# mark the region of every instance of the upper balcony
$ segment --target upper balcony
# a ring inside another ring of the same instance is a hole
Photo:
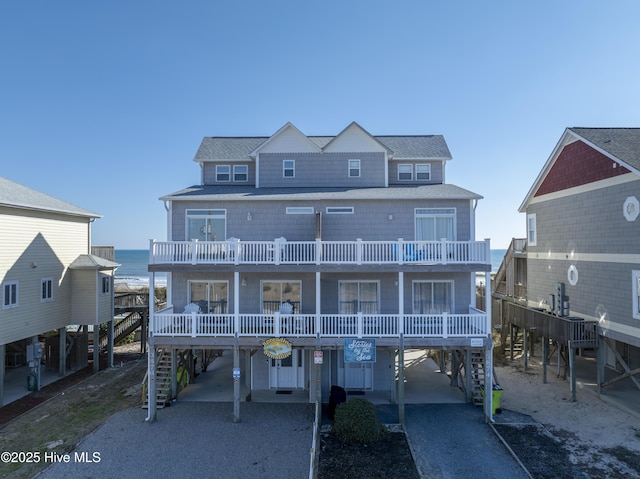
[[[225,241],[202,242],[197,240],[160,242],[151,239],[149,265],[260,265],[284,265],[288,264],[303,265],[403,265],[409,264],[422,265],[473,265],[484,266],[480,270],[490,269],[490,241],[407,241],[400,239],[393,241],[367,241],[359,239],[352,241],[327,241],[318,239],[314,241],[288,241],[282,237],[271,241],[248,241],[232,238]]]

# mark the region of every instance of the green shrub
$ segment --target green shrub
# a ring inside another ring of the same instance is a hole
[[[387,434],[387,430],[378,420],[376,414],[374,405],[365,399],[357,398],[353,398],[345,402],[338,405],[336,409],[332,430],[336,435],[344,440],[349,442],[370,443],[382,438]]]

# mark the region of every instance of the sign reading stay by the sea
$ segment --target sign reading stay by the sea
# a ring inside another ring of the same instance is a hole
[[[375,339],[361,338],[348,338],[344,340],[344,363],[376,363],[376,347]]]
[[[291,343],[287,340],[283,338],[271,338],[263,342],[263,351],[266,356],[272,359],[284,359],[289,357],[292,353],[292,347]]]

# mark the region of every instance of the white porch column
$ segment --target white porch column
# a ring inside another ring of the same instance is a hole
[[[239,306],[240,306],[239,294],[240,282],[239,271],[234,271],[234,307],[235,331],[233,355],[233,367],[235,371],[239,371],[240,369],[239,343],[238,338],[240,326]],[[240,422],[240,378],[233,378],[234,384],[234,415],[233,422],[236,423]]]
[[[403,273],[401,270],[398,274],[398,303],[399,331],[398,371],[398,402],[399,420],[401,424],[405,425],[405,402],[404,369],[404,280]]]
[[[319,271],[316,271],[315,276],[315,292],[316,296],[315,301],[315,320],[316,326],[315,330],[316,334],[316,350],[321,350],[321,344],[320,340],[321,336],[321,275]],[[322,386],[321,382],[322,376],[322,364],[315,364],[314,370],[315,372],[315,402],[321,405],[322,399]]]

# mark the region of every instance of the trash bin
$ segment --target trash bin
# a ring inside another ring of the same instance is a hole
[[[499,385],[493,385],[492,390],[492,415],[499,414],[502,412],[500,405],[501,397],[503,390]],[[485,396],[484,388],[481,388],[481,392],[483,400]]]

